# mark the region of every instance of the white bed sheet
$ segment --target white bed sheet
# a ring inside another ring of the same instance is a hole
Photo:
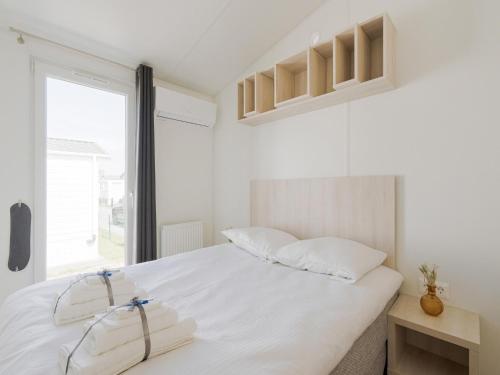
[[[178,310],[180,317],[194,316],[198,324],[194,343],[140,364],[127,371],[127,375],[150,374],[194,375],[261,374],[291,375],[296,374],[329,374],[348,351],[353,343],[383,310],[386,304],[401,285],[402,277],[398,272],[382,266],[370,272],[355,284],[345,284],[331,279],[327,276],[293,269],[279,264],[266,263],[230,244],[201,249],[152,262],[127,267],[123,270],[141,287],[157,298],[166,302]],[[55,328],[51,318],[51,308],[55,292],[64,289],[68,279],[43,282],[23,289],[8,297],[0,309],[0,375],[60,374],[57,364],[58,349],[63,344],[81,336],[83,322]]]

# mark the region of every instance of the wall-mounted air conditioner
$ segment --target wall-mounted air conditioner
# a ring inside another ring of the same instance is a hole
[[[206,100],[201,99],[175,91],[161,87],[156,86],[156,108],[155,106],[156,117],[160,119],[169,119],[185,123],[190,124],[208,127],[213,127],[216,120],[216,104]]]

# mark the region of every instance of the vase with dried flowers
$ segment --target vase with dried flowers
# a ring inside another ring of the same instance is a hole
[[[427,294],[423,295],[420,300],[420,304],[423,310],[428,314],[433,316],[437,316],[441,314],[444,310],[444,306],[441,300],[436,296],[436,292],[437,266],[435,265],[431,268],[427,264],[423,264],[419,266],[419,270],[423,275],[425,284],[427,288]]]

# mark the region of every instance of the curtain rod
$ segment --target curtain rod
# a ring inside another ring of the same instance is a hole
[[[131,66],[114,61],[92,53],[75,48],[55,41],[35,34],[30,33],[20,29],[15,28],[10,26],[8,30],[21,36],[26,36],[33,39],[37,39],[44,42],[73,51],[74,52],[92,57],[98,59],[102,61],[116,65],[129,70],[136,71],[136,68]]]

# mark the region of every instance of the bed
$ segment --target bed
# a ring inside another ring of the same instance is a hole
[[[129,370],[126,374],[205,374],[209,375],[242,374],[380,374],[384,370],[386,329],[385,314],[402,282],[402,276],[392,268],[394,263],[394,239],[388,238],[394,234],[394,218],[390,220],[390,211],[394,217],[394,179],[389,177],[296,180],[290,181],[256,181],[252,183],[252,224],[272,226],[289,231],[304,238],[320,235],[341,234],[347,229],[350,238],[362,240],[369,245],[385,244],[377,247],[389,253],[387,264],[371,271],[354,285],[332,280],[329,276],[264,262],[231,244],[224,244],[128,267],[123,270],[152,295],[176,308],[181,316],[193,316],[199,324],[194,343],[149,360]],[[57,355],[59,346],[81,336],[82,322],[55,328],[50,315],[55,293],[63,289],[68,281],[63,279],[39,283],[21,290],[8,297],[0,309],[0,374],[59,374]],[[337,221],[334,211],[340,211],[345,220]],[[346,206],[345,199],[352,202]]]

